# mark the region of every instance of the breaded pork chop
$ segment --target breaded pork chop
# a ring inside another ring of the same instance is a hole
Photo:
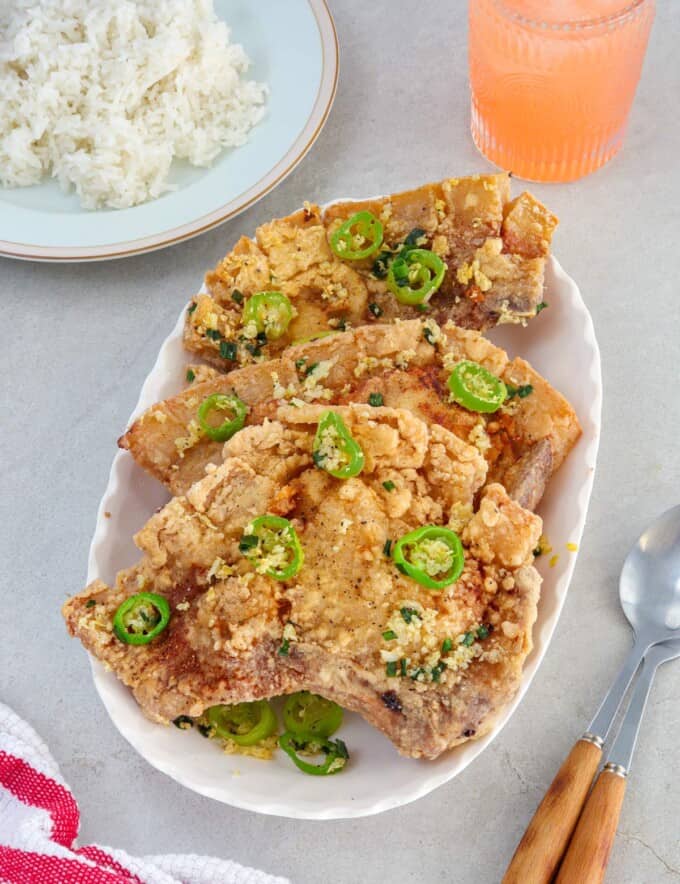
[[[190,301],[185,328],[185,346],[226,373],[262,357],[273,358],[293,342],[341,328],[420,316],[417,306],[400,303],[388,287],[374,254],[363,260],[342,260],[331,248],[330,239],[341,224],[359,211],[370,211],[384,226],[383,264],[410,236],[417,246],[435,252],[447,265],[443,282],[429,302],[429,314],[442,323],[451,320],[460,326],[482,330],[502,322],[522,322],[534,316],[543,297],[544,265],[557,219],[527,192],[510,202],[510,180],[507,173],[447,180],[377,200],[337,203],[323,211],[312,204],[288,217],[269,222],[258,229],[254,240],[244,237],[205,279],[206,291]],[[278,337],[258,335],[258,327],[244,316],[244,302],[261,291],[280,292],[289,300],[294,312],[286,332]]]
[[[175,493],[183,493],[204,474],[206,464],[222,462],[222,444],[206,438],[197,420],[198,408],[208,395],[234,392],[251,407],[247,420],[251,425],[273,416],[281,403],[327,402],[335,405],[367,401],[378,393],[386,406],[407,408],[429,423],[444,426],[465,441],[477,445],[489,464],[489,480],[503,483],[514,498],[532,510],[540,499],[549,476],[558,468],[580,435],[579,421],[569,403],[523,360],[513,359],[478,333],[447,324],[441,330],[433,320],[412,320],[390,325],[364,327],[288,349],[279,359],[242,368],[226,376],[217,374],[203,382],[197,377],[187,390],[152,407],[135,422],[118,443],[129,450],[138,463]],[[501,377],[506,383],[528,395],[515,395],[500,411],[487,415],[471,412],[451,401],[446,382],[453,366],[462,359],[476,361]]]
[[[488,468],[479,450],[438,425],[429,426],[409,411],[360,405],[336,409],[364,453],[365,465],[360,475],[341,481],[314,464],[313,440],[324,406],[281,407],[275,420],[244,429],[226,444],[226,458],[200,481],[156,513],[134,539],[144,556],[136,566],[120,572],[113,588],[98,580],[63,605],[69,631],[129,687],[147,716],[163,723],[182,715],[198,716],[210,705],[254,700],[303,689],[317,692],[358,713],[383,731],[406,756],[433,758],[452,746],[487,732],[518,688],[523,662],[529,651],[541,578],[531,564],[542,521],[510,499],[499,484],[487,485],[476,511],[461,534],[466,560],[459,580],[436,593],[398,570],[385,545],[426,524],[456,524],[458,507],[470,508]],[[252,520],[267,512],[290,519],[302,545],[304,564],[293,578],[280,582],[259,572],[239,550],[239,540],[252,531]],[[122,644],[112,631],[112,615],[124,599],[142,589],[164,595],[172,608],[169,627],[149,645]]]

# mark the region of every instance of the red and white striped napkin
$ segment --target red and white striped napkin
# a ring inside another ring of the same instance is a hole
[[[93,844],[81,847],[76,844],[80,818],[77,803],[61,775],[57,764],[45,744],[31,727],[6,706],[0,703],[0,884],[289,884],[287,880],[225,860],[191,854],[133,857],[121,850]]]

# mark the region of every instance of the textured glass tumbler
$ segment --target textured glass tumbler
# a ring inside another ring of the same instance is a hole
[[[638,82],[654,14],[654,0],[551,0],[469,0],[469,57],[472,100],[472,136],[477,147],[491,162],[525,179],[539,181],[570,181],[596,170],[617,153],[623,143],[627,120]]]

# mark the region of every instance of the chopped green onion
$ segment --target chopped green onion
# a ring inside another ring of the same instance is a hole
[[[400,612],[402,617],[407,624],[410,624],[414,616],[415,618],[421,619],[420,613],[417,609],[406,607],[401,607]]]
[[[239,551],[244,552],[254,548],[258,545],[259,540],[257,536],[252,534],[250,535],[243,535],[240,540],[239,545]]]
[[[382,483],[382,484],[386,491],[390,492],[394,490],[396,486],[394,482],[390,480],[388,480]]]
[[[222,339],[222,334],[219,330],[215,329],[207,329],[205,333],[206,337],[214,341],[218,341]]]
[[[373,407],[380,407],[384,405],[384,399],[382,393],[371,393],[368,398],[368,403]]]
[[[432,682],[439,682],[441,674],[447,668],[447,664],[441,660],[431,669]]]
[[[239,290],[235,289],[231,294],[232,300],[238,304],[240,304],[243,302],[244,296]]]
[[[407,674],[407,662],[406,658],[401,658],[399,662],[400,662],[400,675],[405,677]]]
[[[186,380],[190,383],[194,381],[196,376],[194,372],[191,368],[189,368],[186,373]]]
[[[188,316],[189,315],[191,315],[195,311],[197,307],[197,303],[196,302],[192,302],[187,309]]]
[[[491,629],[485,625],[481,625],[477,630],[476,637],[481,640],[485,639],[489,636]]]
[[[470,647],[474,643],[475,639],[475,633],[468,631],[464,635],[460,643],[466,647]]]
[[[424,245],[426,240],[426,233],[424,229],[418,228],[413,228],[405,238],[403,246],[405,248],[411,248]]]
[[[289,639],[284,639],[280,647],[279,646],[278,654],[282,656],[289,656],[289,651],[290,643]]]
[[[395,661],[391,661],[386,663],[386,673],[387,677],[395,677],[397,674],[397,665]]]
[[[445,654],[451,651],[453,646],[452,638],[446,638],[443,642],[441,648],[441,654]]]
[[[96,600],[92,599],[90,599],[86,602],[85,607],[87,608],[91,608],[95,606],[96,604]]]
[[[390,555],[391,550],[392,540],[388,538],[385,543],[383,548],[383,552],[385,556],[389,557]]]
[[[380,317],[383,312],[379,305],[373,302],[368,304],[368,308],[371,314],[376,317]]]
[[[382,633],[382,637],[386,640],[388,641],[395,640],[397,637],[396,633],[392,630],[386,630],[386,631]]]
[[[232,361],[236,359],[237,351],[237,346],[234,342],[222,341],[220,343],[220,354],[222,358]]]
[[[314,362],[305,369],[305,376],[309,376],[318,366],[319,362]]]
[[[194,723],[192,718],[186,715],[181,715],[177,717],[171,722],[178,728],[185,730],[192,728]]]
[[[507,399],[509,400],[517,396],[520,398],[525,398],[533,392],[533,386],[530,384],[515,386],[511,384],[506,384],[507,392]]]
[[[544,309],[548,307],[549,305],[547,302],[543,301],[537,305],[535,313],[537,315]]]

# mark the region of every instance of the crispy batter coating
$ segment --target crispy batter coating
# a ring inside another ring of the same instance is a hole
[[[129,687],[147,716],[164,723],[180,715],[196,716],[213,704],[246,701],[304,689],[315,691],[359,713],[385,733],[405,756],[433,758],[454,745],[487,732],[518,688],[524,659],[530,650],[540,579],[530,562],[541,531],[541,519],[521,507],[498,484],[487,485],[475,514],[473,504],[488,468],[479,450],[441,426],[429,426],[408,410],[357,405],[337,409],[365,453],[365,467],[359,476],[341,482],[313,464],[313,437],[325,405],[280,406],[275,419],[244,429],[227,444],[225,460],[154,515],[134,539],[144,556],[136,566],[120,572],[113,588],[98,580],[63,605],[69,631]],[[461,525],[466,560],[462,577],[441,592],[431,592],[400,572],[384,551],[385,544],[424,524]],[[258,573],[239,551],[239,539],[253,518],[268,511],[292,520],[304,550],[304,565],[295,577],[282,583]],[[120,602],[142,588],[165,595],[173,611],[168,629],[148,646],[122,644],[112,632],[112,617]],[[393,675],[387,664],[395,659],[406,675]],[[284,627],[290,637],[286,653],[281,653]],[[401,608],[416,610],[406,621]],[[385,639],[386,630],[394,630],[397,639]]]
[[[290,216],[258,227],[254,241],[244,236],[206,278],[207,293],[195,296],[186,315],[185,346],[226,373],[262,358],[274,358],[293,342],[334,329],[419,316],[416,306],[401,305],[374,271],[375,255],[360,261],[342,260],[333,253],[328,241],[339,225],[358,211],[369,210],[384,226],[384,249],[396,249],[412,231],[421,231],[420,245],[437,253],[448,266],[442,287],[430,300],[430,315],[442,323],[451,321],[462,327],[482,330],[503,322],[522,322],[533,317],[542,298],[544,267],[557,218],[527,192],[510,202],[510,177],[505,173],[450,179],[377,200],[335,203],[324,211],[310,204]],[[267,290],[280,291],[289,298],[296,313],[285,335],[275,340],[257,341],[255,330],[243,325],[243,303],[250,295]]]
[[[248,422],[253,424],[274,416],[280,403],[328,402],[335,405],[369,401],[371,394],[381,394],[385,405],[409,409],[428,423],[445,427],[466,442],[478,445],[489,465],[489,480],[503,483],[511,494],[532,510],[540,500],[548,477],[559,467],[581,433],[577,417],[568,402],[522,359],[511,359],[479,333],[447,324],[441,329],[431,320],[412,320],[390,325],[367,326],[289,349],[278,359],[245,367],[226,376],[220,374],[202,383],[193,382],[186,391],[152,407],[131,426],[118,444],[130,451],[140,465],[176,493],[182,493],[203,475],[207,463],[221,463],[223,446],[192,430],[200,403],[212,393],[235,391],[250,407]],[[499,412],[478,416],[450,401],[446,380],[453,366],[462,359],[477,361],[515,387],[531,385],[534,391],[529,396],[512,398]]]

